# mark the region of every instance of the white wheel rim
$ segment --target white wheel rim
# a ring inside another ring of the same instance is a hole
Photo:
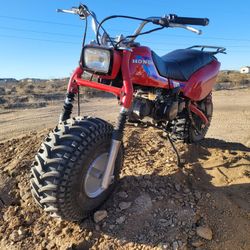
[[[90,165],[85,178],[84,185],[85,192],[89,198],[95,198],[101,194],[104,190],[101,185],[102,183],[102,178],[106,168],[108,160],[108,153],[104,153],[100,155],[99,155]]]

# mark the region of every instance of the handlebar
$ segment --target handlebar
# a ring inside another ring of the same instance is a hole
[[[188,25],[192,25],[207,26],[209,23],[209,19],[207,18],[199,18],[183,17],[179,17],[176,15],[172,14],[171,13],[168,17],[169,22],[179,24]]]
[[[202,34],[202,31],[198,29],[192,28],[194,27],[187,26],[188,24],[195,25],[200,25],[204,26],[209,24],[209,19],[205,18],[196,18],[180,17],[176,16],[178,15],[171,14],[170,15],[163,17],[151,17],[147,18],[147,20],[142,22],[133,35],[135,36],[139,34],[147,23],[151,22],[155,24],[160,25],[164,27],[181,28],[183,28],[199,35]],[[132,41],[136,38],[134,38],[130,40]]]
[[[159,29],[154,29],[144,33],[140,33],[146,24],[151,23],[164,27],[179,28],[183,28],[199,35],[203,32],[202,31],[187,25],[196,25],[205,26],[209,24],[209,19],[207,18],[180,17],[174,14],[167,15],[163,17],[151,17],[144,19],[145,18],[140,18],[128,16],[118,15],[110,16],[104,19],[99,23],[94,12],[89,10],[87,6],[81,3],[79,7],[74,7],[70,9],[66,10],[62,9],[57,9],[57,12],[79,15],[81,19],[85,19],[89,16],[93,17],[92,18],[92,27],[94,32],[96,33],[97,41],[100,45],[100,41],[102,41],[101,44],[106,44],[106,40],[107,36],[110,43],[111,42],[114,47],[114,44],[111,38],[102,26],[104,22],[113,18],[117,18],[119,17],[124,18],[128,18],[136,20],[140,20],[142,21],[140,25],[136,30],[132,36],[127,36],[128,40],[127,40],[127,44],[134,41],[138,35],[146,34]],[[99,33],[100,27],[104,32],[102,36]],[[122,42],[126,40],[127,38],[122,38]],[[121,40],[116,43],[121,43]]]

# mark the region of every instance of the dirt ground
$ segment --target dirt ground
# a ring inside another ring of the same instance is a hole
[[[125,146],[125,160],[120,182],[115,192],[101,209],[107,211],[107,217],[99,223],[95,223],[92,217],[79,223],[71,223],[48,217],[32,200],[29,188],[30,169],[35,153],[48,130],[56,124],[61,109],[61,105],[56,105],[32,110],[6,111],[0,115],[0,249],[133,249],[187,249],[250,250],[250,89],[243,90],[224,91],[214,92],[214,116],[207,138],[199,144],[193,145],[185,145],[178,143],[177,147],[185,164],[183,171],[177,168],[174,154],[169,143],[159,130],[152,128],[141,128],[127,125],[124,142]],[[83,104],[81,109],[84,114],[99,116],[114,121],[119,108],[115,105],[116,100],[106,99],[93,99]]]

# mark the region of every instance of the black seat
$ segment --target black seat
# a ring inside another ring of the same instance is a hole
[[[204,66],[216,59],[211,53],[197,50],[193,49],[180,49],[171,52],[161,57],[152,51],[152,57],[158,71],[160,75],[164,77],[181,81],[188,81],[192,74]]]

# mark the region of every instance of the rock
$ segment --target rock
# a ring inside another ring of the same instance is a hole
[[[149,236],[152,238],[155,238],[157,235],[158,234],[154,231],[150,230],[149,232]]]
[[[25,235],[26,233],[26,232],[21,226],[18,230],[18,235]]]
[[[128,197],[128,194],[124,191],[120,191],[122,192],[118,192],[117,194],[120,198],[124,198],[124,199]]]
[[[167,243],[161,243],[158,245],[158,249],[163,250],[169,250],[170,248],[170,244],[166,242]]]
[[[95,226],[95,230],[98,231],[100,231],[100,227],[97,223]]]
[[[117,224],[121,224],[125,222],[126,218],[125,216],[122,216],[118,218],[117,217],[116,222]]]
[[[195,191],[194,196],[195,194],[196,199],[199,200],[201,199],[201,193],[199,191]]]
[[[27,215],[25,218],[25,221],[27,225],[31,225],[35,220],[36,219],[31,216],[31,215]]]
[[[140,214],[141,214],[148,210],[152,208],[152,201],[150,196],[146,193],[143,194],[136,198],[134,204],[133,209],[135,213]]]
[[[19,230],[18,231],[14,231],[10,234],[9,238],[12,242],[16,242],[20,241],[25,238],[25,234],[18,234],[20,233]]]
[[[198,240],[196,241],[192,242],[192,246],[197,248],[203,245],[205,243],[200,240]]]
[[[190,193],[190,189],[188,188],[186,188],[183,190],[185,194]]]
[[[94,219],[95,223],[98,223],[107,217],[108,215],[106,210],[100,210],[94,213]]]
[[[206,195],[207,198],[210,198],[211,196],[210,192],[209,194],[208,192]]]
[[[172,219],[167,220],[165,219],[160,219],[159,222],[161,226],[166,227],[170,226],[172,223]]]
[[[115,228],[115,225],[110,225],[109,228],[111,231]]]
[[[42,237],[44,235],[45,227],[41,224],[36,224],[34,228],[33,229],[33,233],[35,236]]]
[[[23,201],[27,201],[31,196],[29,192],[28,192],[23,195],[21,197]]]
[[[197,235],[203,238],[208,240],[212,240],[212,231],[209,227],[205,226],[199,226],[201,227],[197,227],[196,230]]]
[[[179,249],[179,245],[177,241],[174,241],[172,245],[173,250],[178,250]]]
[[[187,243],[180,241],[182,240],[176,240],[178,241],[174,241],[172,244],[172,249],[175,250],[187,250]]]
[[[180,185],[178,184],[173,185],[175,186],[176,191],[178,191],[178,193],[181,189]]]
[[[129,202],[122,202],[119,204],[119,208],[122,210],[128,209],[131,205],[133,203]]]

